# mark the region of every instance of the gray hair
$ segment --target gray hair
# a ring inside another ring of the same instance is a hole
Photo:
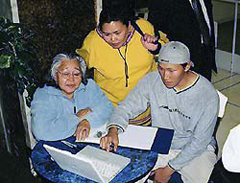
[[[57,54],[54,58],[51,66],[50,73],[52,78],[56,83],[56,75],[57,71],[63,60],[67,59],[69,60],[76,59],[79,63],[79,64],[83,77],[85,76],[86,68],[87,67],[85,62],[83,58],[81,56],[73,55],[75,54],[71,54],[59,53],[61,54]]]

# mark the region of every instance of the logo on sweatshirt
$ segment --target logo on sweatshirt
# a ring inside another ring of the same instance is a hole
[[[173,109],[172,109],[165,105],[160,105],[159,108],[163,108],[168,110],[170,112],[176,112],[180,114],[182,116],[188,119],[191,119],[191,117],[186,115],[178,109],[177,108]]]

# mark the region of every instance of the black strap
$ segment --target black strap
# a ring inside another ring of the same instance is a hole
[[[153,44],[157,44],[158,46],[156,50],[154,51],[149,50],[149,52],[150,52],[154,55],[158,54],[161,47],[161,45],[158,41],[160,37],[160,36],[159,32],[154,30],[155,36],[159,37],[158,38],[154,43],[153,41]],[[131,23],[135,30],[142,36],[144,36],[144,34],[140,27],[139,27],[135,21],[131,21]]]
[[[135,30],[142,36],[144,36],[144,34],[140,28],[135,21],[132,21],[131,23]]]

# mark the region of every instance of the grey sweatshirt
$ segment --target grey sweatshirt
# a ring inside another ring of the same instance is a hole
[[[169,162],[170,166],[177,170],[179,170],[186,165],[190,161],[204,152],[213,139],[212,136],[214,129],[216,123],[219,103],[218,95],[212,84],[208,80],[201,76],[190,86],[181,91],[177,91],[173,88],[169,89],[164,85],[158,72],[157,71],[146,75],[128,95],[124,101],[120,103],[118,107],[115,108],[108,124],[108,128],[116,125],[122,133],[128,126],[128,121],[146,110],[149,105],[151,106],[152,126],[157,127],[172,129],[174,130],[174,134],[171,146],[171,149],[176,150],[181,150],[178,156]]]

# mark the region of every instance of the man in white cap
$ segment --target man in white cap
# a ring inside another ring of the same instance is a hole
[[[190,60],[190,54],[188,48],[182,43],[176,41],[172,41],[163,46],[160,51],[157,65],[159,70],[146,75],[128,95],[126,99],[115,108],[108,124],[108,134],[101,139],[101,147],[107,151],[111,150],[112,143],[116,152],[118,144],[118,133],[124,132],[128,125],[129,120],[145,110],[151,105],[152,126],[161,128],[172,129],[174,133],[169,153],[167,155],[159,154],[156,164],[151,173],[154,177],[154,182],[167,183],[171,176],[175,171],[179,172],[184,183],[206,183],[210,176],[212,170],[216,161],[216,156],[214,152],[214,148],[215,142],[212,136],[214,129],[217,117],[219,99],[216,91],[211,83],[204,77],[190,70],[192,63]]]

